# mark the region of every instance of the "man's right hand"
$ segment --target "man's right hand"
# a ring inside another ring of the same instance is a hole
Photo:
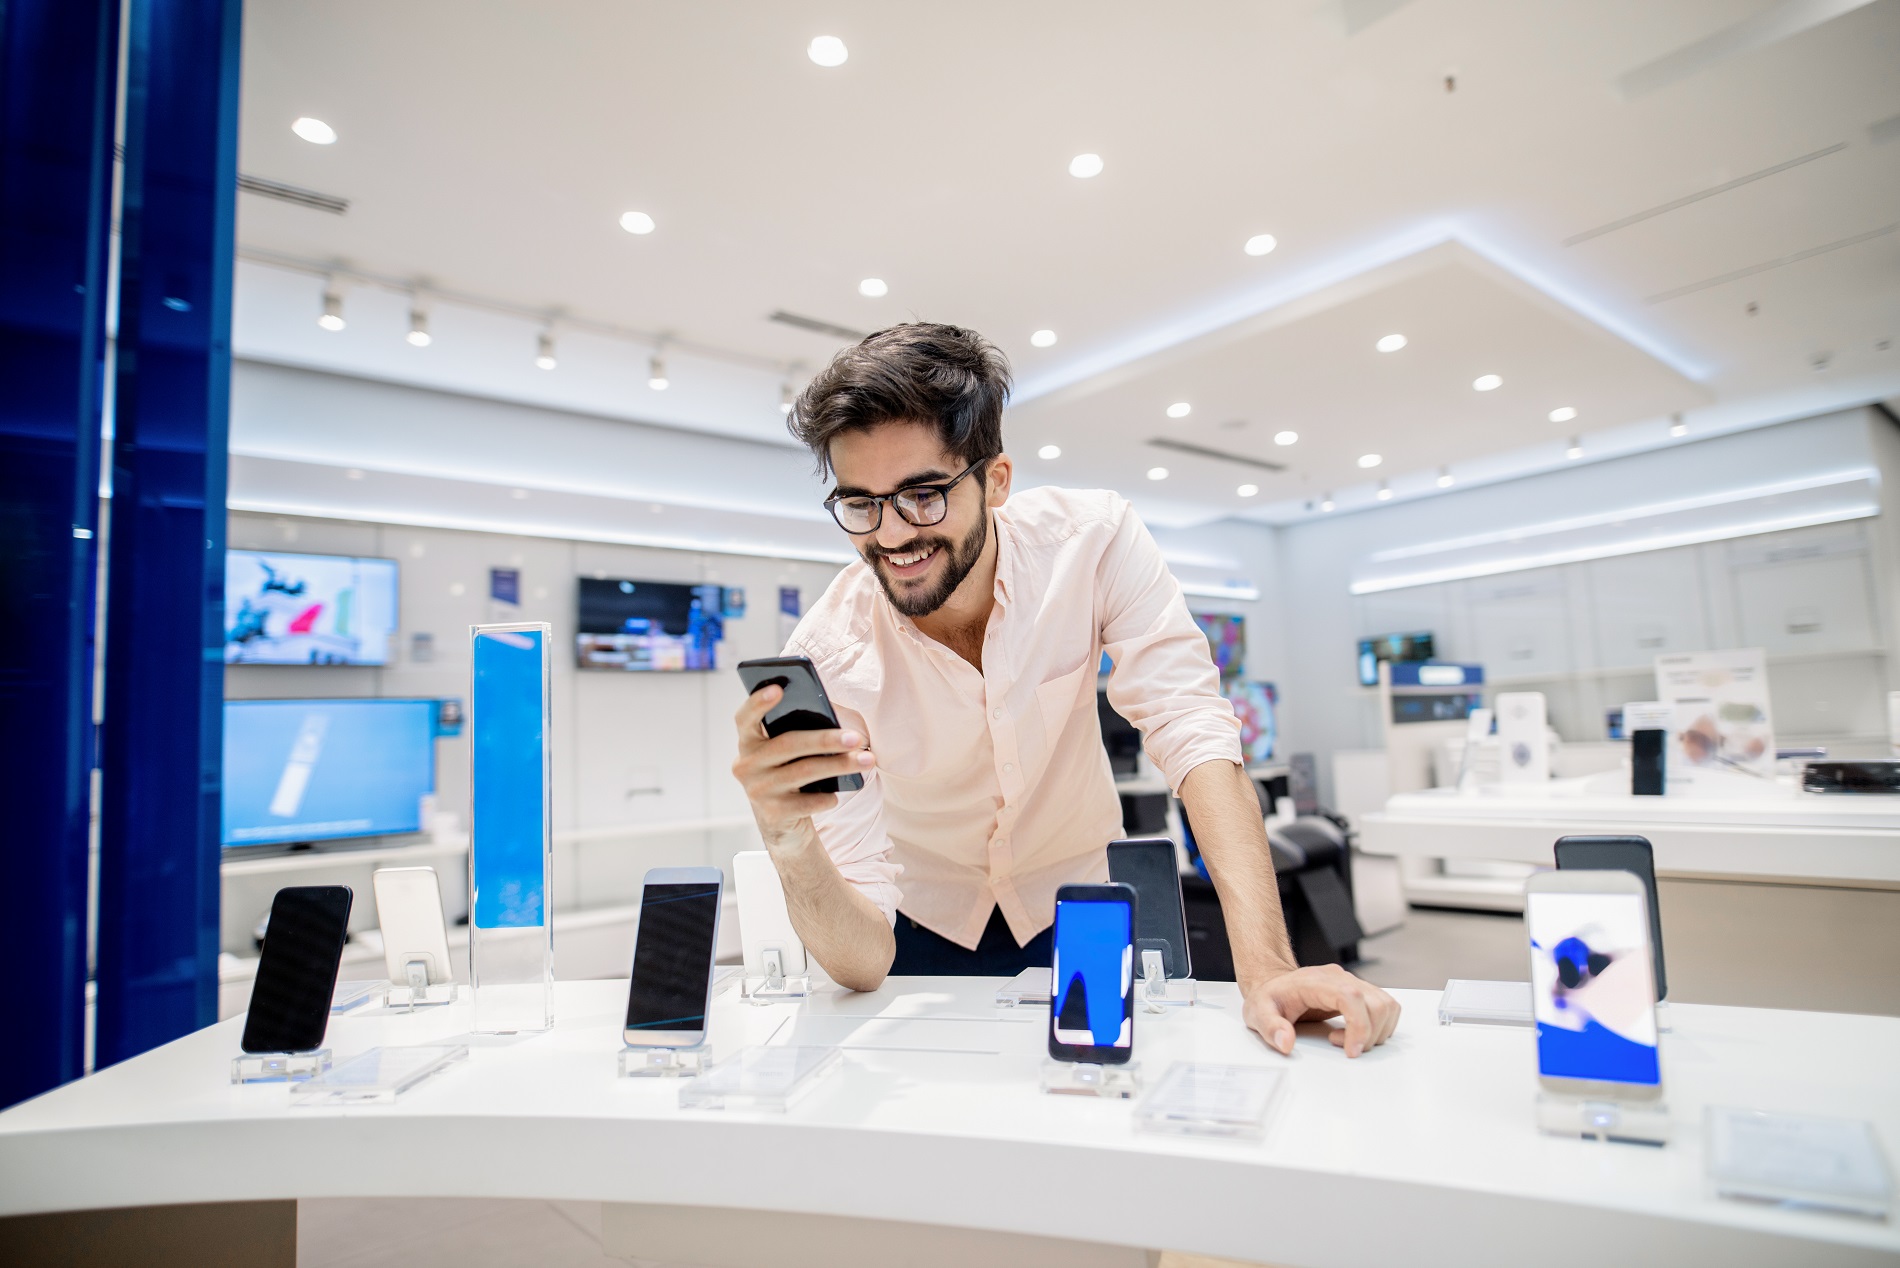
[[[747,793],[762,836],[768,846],[784,843],[818,812],[836,805],[836,793],[801,793],[802,786],[829,776],[863,773],[875,765],[875,758],[866,747],[865,737],[854,731],[833,729],[789,732],[768,739],[763,728],[764,715],[783,697],[783,688],[771,684],[749,695],[735,716],[740,749],[731,769]]]

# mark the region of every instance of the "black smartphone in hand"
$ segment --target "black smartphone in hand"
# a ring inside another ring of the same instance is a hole
[[[765,733],[772,738],[790,731],[838,729],[840,725],[813,664],[804,656],[753,659],[740,662],[737,668],[749,694],[771,685],[780,686],[785,694],[767,713],[764,720]],[[806,793],[831,793],[860,790],[863,786],[863,775],[849,772],[842,776],[825,777],[802,786],[800,791]]]
[[[271,909],[240,1046],[245,1053],[310,1052],[323,1046],[354,894],[349,886],[291,886],[277,891]]]

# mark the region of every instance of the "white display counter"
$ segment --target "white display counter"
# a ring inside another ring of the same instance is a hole
[[[1900,1230],[1886,1223],[1718,1201],[1705,1185],[1699,1122],[1706,1104],[1872,1119],[1891,1156],[1900,1137],[1900,1019],[1676,1005],[1663,1052],[1676,1140],[1660,1149],[1540,1136],[1533,1128],[1534,1036],[1526,1029],[1439,1026],[1435,992],[1399,991],[1405,1018],[1391,1043],[1351,1062],[1310,1027],[1290,1060],[1271,1053],[1244,1028],[1234,987],[1203,983],[1201,1005],[1137,1016],[1137,1053],[1150,1079],[1178,1059],[1274,1066],[1288,1073],[1262,1142],[1136,1135],[1133,1103],[1039,1093],[1046,1011],[992,1007],[998,979],[893,979],[869,995],[825,990],[803,1005],[748,1006],[728,989],[714,1003],[715,1056],[755,1041],[839,1044],[845,1064],[785,1115],[680,1110],[678,1080],[615,1077],[625,981],[557,982],[557,1027],[536,1036],[470,1037],[471,1057],[390,1106],[293,1109],[284,1085],[231,1086],[227,1078],[241,1023],[220,1024],[0,1114],[0,1215],[176,1204],[358,1196],[527,1197],[644,1204],[607,1212],[721,1208],[886,1221],[1089,1242],[1100,1248],[1161,1248],[1288,1265],[1841,1264],[1889,1262],[1900,1253]],[[335,1018],[328,1037],[340,1060],[371,1045],[416,1044],[464,1035],[469,1017],[458,1004],[413,1016],[374,1011]]]

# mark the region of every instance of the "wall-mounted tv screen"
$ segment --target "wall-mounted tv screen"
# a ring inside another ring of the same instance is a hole
[[[610,578],[582,578],[579,584],[577,659],[579,668],[630,671],[716,670],[717,648],[723,637],[724,588],[720,586]]]
[[[1220,677],[1224,678],[1242,671],[1245,661],[1245,619],[1243,615],[1228,613],[1193,613],[1193,618],[1208,639],[1212,656]]]
[[[225,568],[226,624],[225,663],[232,664],[307,665],[382,665],[387,663],[391,639],[398,622],[397,563],[388,559],[241,550],[227,550]]]
[[[434,747],[439,701],[426,699],[226,700],[224,710],[221,842],[226,846],[262,846],[413,832],[422,829],[422,798],[434,792]]]
[[[1382,635],[1359,640],[1357,659],[1359,683],[1364,686],[1376,686],[1379,680],[1377,667],[1380,662],[1405,662],[1428,661],[1434,658],[1434,638],[1430,631]]]
[[[1276,736],[1275,710],[1277,702],[1277,691],[1272,683],[1234,679],[1223,682],[1222,693],[1230,702],[1241,724],[1241,740],[1245,761],[1251,764],[1269,762],[1274,755]]]

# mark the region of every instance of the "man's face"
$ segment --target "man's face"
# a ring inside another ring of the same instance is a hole
[[[1007,494],[1008,460],[1005,456],[988,463],[988,484],[978,482],[983,469],[973,472],[949,492],[946,518],[936,525],[912,526],[887,502],[877,530],[850,538],[876,575],[894,608],[912,618],[928,616],[945,604],[979,561],[987,539],[989,506],[999,505]],[[838,435],[828,449],[839,495],[885,495],[910,486],[945,483],[957,476],[967,464],[944,449],[935,428],[925,424],[898,422]]]

